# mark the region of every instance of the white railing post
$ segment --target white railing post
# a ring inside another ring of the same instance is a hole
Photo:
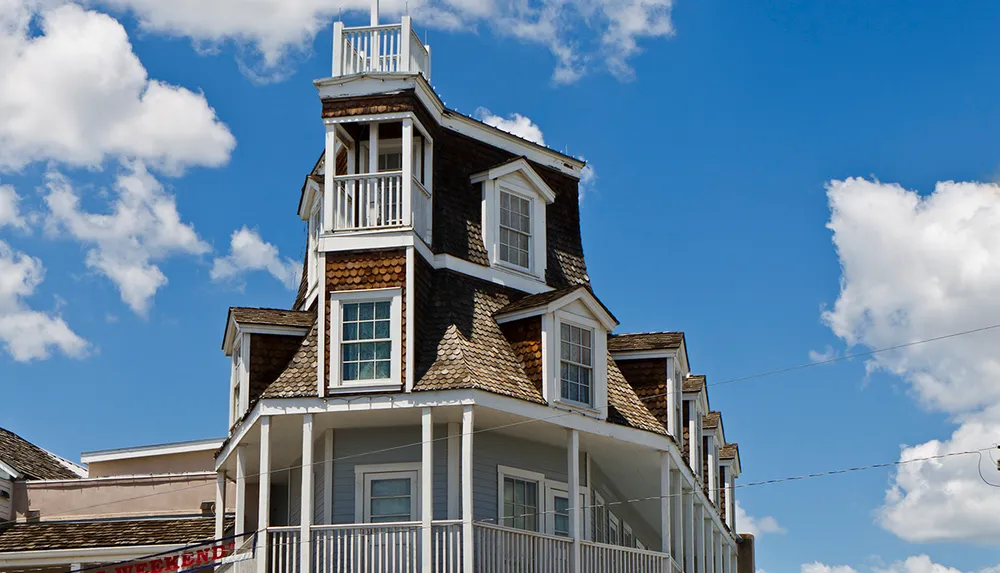
[[[246,445],[238,445],[236,451],[236,512],[234,532],[236,536],[241,536],[245,531],[246,509]]]
[[[226,475],[224,470],[217,471],[216,488],[215,523],[215,529],[214,533],[215,539],[221,539],[224,534],[227,484],[226,483]]]
[[[421,573],[433,573],[432,568],[433,564],[432,555],[432,534],[431,527],[433,512],[433,422],[431,408],[425,406],[421,413],[422,428],[421,441],[422,450],[421,465],[421,503],[420,507],[421,521],[420,538],[421,568]]]
[[[431,79],[431,48],[429,45],[425,45],[424,47],[427,53],[426,61],[423,72],[428,83],[430,83]]]
[[[671,505],[672,499],[670,454],[666,451],[660,451],[660,498],[659,503],[660,507],[661,529],[661,550],[663,553],[670,554],[673,546],[672,541]]]
[[[715,573],[723,573],[723,547],[722,543],[723,533],[719,528],[715,526],[713,520],[713,534],[715,546],[714,550],[715,552]]]
[[[321,227],[323,232],[328,233],[332,231],[334,227],[333,223],[334,215],[334,177],[336,174],[336,163],[338,138],[336,124],[327,126],[324,166],[324,179],[322,205]]]
[[[413,192],[414,161],[413,150],[414,127],[412,118],[404,118],[402,123],[402,223],[405,227],[411,225],[413,220],[413,212],[412,208],[413,200],[412,196]]]
[[[257,568],[257,573],[267,573],[267,537],[266,532],[269,525],[270,463],[270,429],[271,417],[265,415],[260,418],[260,444],[258,514],[258,522],[257,531],[262,532],[258,537],[257,553],[258,557]]]
[[[300,521],[301,529],[299,541],[301,545],[300,564],[302,573],[307,573],[311,568],[311,528],[313,520],[314,507],[313,500],[314,495],[313,482],[313,452],[314,448],[313,431],[313,414],[303,414],[302,431],[302,456]]]
[[[697,555],[699,551],[697,548],[698,544],[698,533],[699,528],[696,526],[698,515],[695,509],[695,492],[693,488],[686,496],[685,524],[686,528],[685,534],[686,546],[685,552],[687,561],[686,573],[697,573]],[[692,488],[697,487],[697,482],[692,483]]]
[[[343,65],[344,59],[344,24],[340,20],[334,23],[333,33],[332,76],[337,77],[344,75]]]
[[[580,573],[580,539],[582,531],[580,527],[581,517],[580,490],[580,467],[579,444],[579,432],[575,429],[567,429],[567,438],[568,488],[569,502],[568,513],[569,521],[568,532],[571,542],[569,561],[570,573]]]
[[[708,513],[712,509],[708,508],[704,508],[702,519],[700,523],[703,533],[704,554],[703,571],[707,573],[712,572],[714,563],[714,550],[713,525]]]
[[[464,405],[462,415],[462,437],[461,448],[462,452],[461,469],[461,483],[462,493],[461,497],[462,511],[462,573],[474,573],[473,512],[473,446],[474,414],[472,405]]]
[[[411,17],[407,15],[402,16],[399,46],[399,65],[397,71],[408,73],[419,71],[411,68],[411,46],[412,42],[411,23]]]

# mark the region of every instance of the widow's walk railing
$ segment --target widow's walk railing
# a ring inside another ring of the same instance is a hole
[[[362,74],[385,73],[422,74],[430,81],[430,47],[423,44],[412,28],[410,16],[404,16],[400,24],[353,27],[344,27],[342,22],[335,22],[334,29],[333,77]]]

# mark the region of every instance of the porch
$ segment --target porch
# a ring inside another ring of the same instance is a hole
[[[447,573],[601,573],[735,573],[735,541],[703,505],[701,489],[686,487],[683,472],[667,452],[620,439],[618,428],[594,419],[593,433],[481,406],[407,407],[387,396],[384,409],[376,398],[364,405],[347,403],[337,412],[261,416],[242,437],[228,466],[237,479],[237,533],[260,531],[254,565],[235,573],[337,573],[345,571]]]

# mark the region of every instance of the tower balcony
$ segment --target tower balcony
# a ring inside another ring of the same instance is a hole
[[[334,24],[333,77],[340,77],[367,74],[422,74],[429,82],[431,69],[430,47],[424,44],[412,29],[410,16],[404,16],[399,24],[345,27],[341,21]]]

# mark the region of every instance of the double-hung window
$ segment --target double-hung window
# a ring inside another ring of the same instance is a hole
[[[539,485],[536,481],[509,476],[505,476],[503,483],[503,526],[532,531],[538,531],[539,497]]]
[[[401,289],[379,289],[367,291],[335,292],[331,294],[331,386],[366,385],[394,385],[400,383],[402,330],[401,325]]]
[[[419,511],[419,464],[401,463],[355,467],[355,483],[359,496],[356,501],[356,518],[365,523],[388,523],[411,522],[418,519]]]
[[[531,249],[531,201],[514,194],[504,191],[500,191],[499,252],[499,260],[529,271],[531,267],[530,253]]]
[[[593,338],[591,330],[562,322],[561,327],[560,361],[561,393],[561,399],[588,405],[593,405]]]

